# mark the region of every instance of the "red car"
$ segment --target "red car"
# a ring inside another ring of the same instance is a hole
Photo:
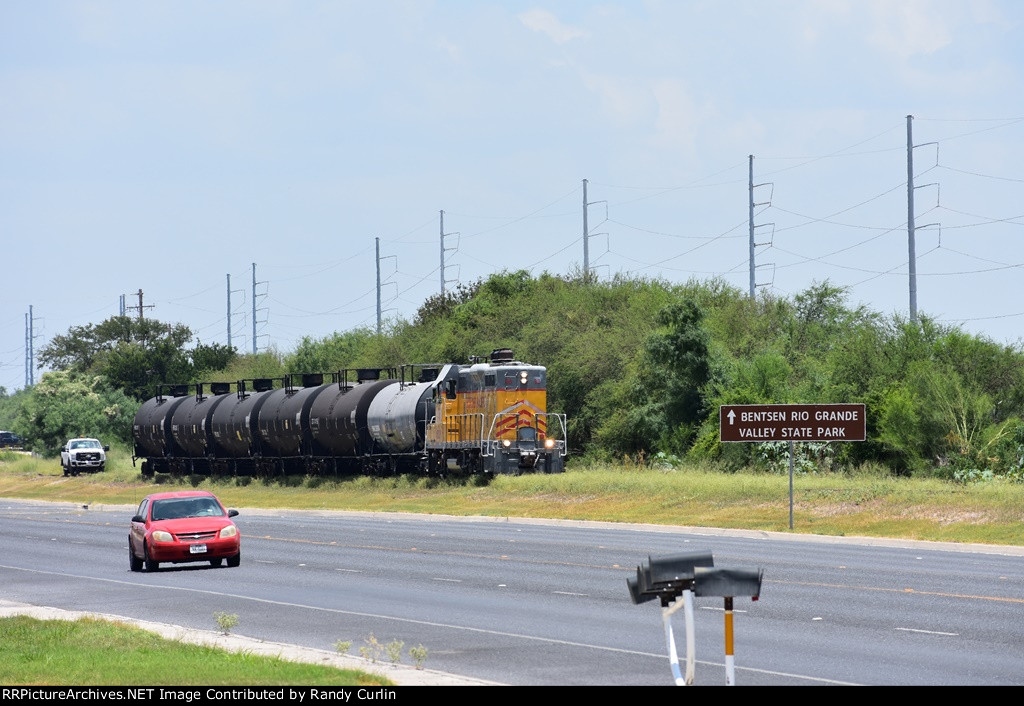
[[[216,568],[225,560],[230,568],[240,565],[240,533],[230,518],[238,515],[237,509],[226,510],[215,495],[207,491],[172,491],[152,494],[144,498],[131,522],[129,538],[130,571],[156,571],[161,562],[178,563],[207,561]]]

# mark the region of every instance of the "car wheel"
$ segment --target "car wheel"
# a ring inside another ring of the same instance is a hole
[[[130,570],[133,572],[138,572],[142,570],[144,564],[143,560],[136,557],[132,548],[130,540],[128,549],[130,564]]]
[[[69,468],[65,466],[62,466],[63,470],[63,475],[66,477],[71,476]]]
[[[240,550],[237,554],[227,559],[227,566],[232,567],[237,567],[240,565],[241,557]]]
[[[159,562],[150,559],[148,552],[148,547],[144,546],[144,558],[145,567],[147,571],[154,572],[159,569]]]
[[[220,567],[222,564],[222,558],[215,558],[209,560],[211,567]]]

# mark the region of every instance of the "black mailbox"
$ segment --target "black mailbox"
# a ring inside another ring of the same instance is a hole
[[[717,596],[722,597],[751,596],[753,600],[757,600],[760,594],[763,575],[763,569],[740,568],[710,567],[697,566],[694,570],[693,592],[695,596]]]
[[[637,568],[637,575],[635,579],[627,579],[627,584],[632,600],[636,604],[660,598],[664,606],[670,603],[680,596],[683,591],[691,588],[694,582],[695,570],[700,567],[712,567],[714,562],[711,552],[700,551],[654,557],[649,557],[647,564]]]

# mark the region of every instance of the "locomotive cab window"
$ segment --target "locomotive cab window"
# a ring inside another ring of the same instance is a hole
[[[452,400],[456,399],[457,397],[456,391],[457,387],[457,379],[452,379],[445,382],[445,395],[447,399]]]
[[[486,388],[494,388],[496,384],[496,376],[493,374],[485,374],[484,379],[484,384]]]

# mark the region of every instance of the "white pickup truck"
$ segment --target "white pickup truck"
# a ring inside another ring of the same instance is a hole
[[[61,460],[64,476],[77,476],[81,471],[98,472],[103,471],[106,460],[105,452],[109,450],[109,446],[102,445],[96,438],[76,438],[69,440],[61,450]]]

